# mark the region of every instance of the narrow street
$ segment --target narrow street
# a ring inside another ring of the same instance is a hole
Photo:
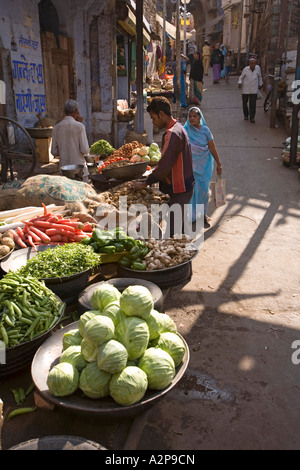
[[[237,86],[238,77],[232,76],[228,85],[222,80],[219,85],[212,85],[211,69],[204,82],[204,97],[201,108],[207,123],[211,129],[223,164],[223,175],[226,179],[228,202],[224,208],[214,209],[212,202],[208,213],[212,219],[211,227],[205,231],[205,243],[193,265],[193,279],[179,291],[174,289],[167,298],[165,308],[174,318],[189,345],[191,357],[187,373],[177,387],[157,406],[152,410],[139,445],[143,449],[161,448],[210,450],[281,449],[299,449],[300,432],[299,417],[299,365],[292,364],[292,342],[300,339],[299,246],[300,220],[300,190],[297,172],[282,165],[281,158],[282,143],[287,136],[283,126],[272,130],[269,126],[270,113],[264,114],[263,100],[257,102],[256,124],[243,120],[241,93]]]
[[[189,345],[190,361],[185,375],[175,388],[158,402],[136,424],[137,450],[295,450],[299,448],[300,438],[299,365],[292,363],[292,343],[300,339],[300,295],[299,291],[300,257],[299,235],[300,231],[300,183],[297,172],[282,165],[281,158],[282,142],[288,137],[283,127],[269,129],[270,116],[263,111],[263,100],[258,102],[255,124],[243,120],[241,92],[237,87],[237,76],[232,76],[228,85],[222,80],[219,85],[212,85],[211,68],[204,82],[205,90],[201,108],[207,123],[213,134],[222,162],[228,197],[226,206],[215,210],[211,201],[208,212],[212,219],[211,227],[205,230],[205,242],[194,262],[192,280],[180,288],[170,289],[165,300],[165,309],[175,321],[179,330]],[[43,436],[64,434],[81,436],[99,443],[110,450],[131,449],[130,442],[124,445],[124,436],[128,431],[128,421],[110,422],[93,417],[69,414],[61,410],[40,409],[36,412],[5,424],[2,433],[2,447],[6,449],[21,442]],[[8,384],[10,388],[30,381],[30,371],[26,370]],[[0,385],[6,389],[2,399],[12,408],[13,399],[9,389]]]

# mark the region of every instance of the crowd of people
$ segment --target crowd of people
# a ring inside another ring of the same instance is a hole
[[[182,210],[182,224],[186,220],[185,207],[189,207],[187,217],[191,223],[202,217],[204,221],[204,226],[209,226],[210,219],[207,213],[210,186],[214,165],[216,166],[216,175],[222,175],[222,163],[211,131],[204,118],[199,106],[203,97],[203,77],[208,75],[209,66],[211,67],[213,84],[218,84],[222,78],[227,84],[234,65],[234,58],[231,51],[226,49],[224,45],[216,44],[213,48],[206,40],[201,51],[196,48],[190,49],[189,57],[181,55],[180,59],[181,107],[186,108],[191,105],[184,125],[172,116],[171,104],[167,98],[159,96],[153,98],[147,108],[154,126],[164,130],[161,153],[162,157],[146,180],[135,182],[134,187],[140,189],[158,182],[160,190],[170,196],[169,205],[177,204]],[[84,165],[83,181],[88,181],[88,171],[84,157],[89,150],[85,127],[80,116],[77,102],[69,99],[65,104],[65,118],[54,127],[52,139],[52,154],[60,157],[60,167],[67,164],[79,163]],[[242,71],[238,80],[238,86],[242,91],[242,108],[245,121],[250,117],[250,123],[255,123],[257,92],[263,86],[261,71],[256,58],[250,56],[249,63]],[[170,221],[170,236],[179,232],[175,228],[174,216]],[[176,86],[177,61],[175,56],[173,62],[174,86]],[[186,91],[186,70],[189,63],[189,71],[189,96]],[[178,230],[184,233],[184,225]],[[176,103],[176,94],[173,99]]]

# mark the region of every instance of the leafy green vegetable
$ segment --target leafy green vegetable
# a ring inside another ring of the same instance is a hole
[[[128,358],[128,354],[126,348],[119,342],[112,339],[99,346],[97,354],[97,364],[98,368],[112,374],[119,372],[126,367],[127,362]]]
[[[148,345],[150,335],[148,326],[145,320],[138,317],[127,317],[125,315],[116,327],[115,332],[116,339],[123,344],[126,348],[128,352],[128,359],[133,360],[139,358],[143,354],[146,349]]]
[[[96,310],[88,310],[81,315],[79,319],[78,328],[81,336],[83,337],[84,329],[85,325],[89,320],[95,316],[95,315],[100,314],[100,311]]]
[[[138,362],[138,366],[147,374],[148,381],[148,385],[149,389],[158,390],[163,389],[169,385],[173,379],[175,375],[175,366],[174,361],[170,355],[165,351],[160,348],[156,348],[150,347],[145,352]]]
[[[91,306],[95,309],[103,310],[110,304],[113,302],[118,302],[121,296],[121,294],[116,287],[111,284],[107,284],[104,282],[98,285],[92,293],[91,298]]]
[[[123,406],[127,406],[132,405],[142,399],[146,392],[148,384],[147,375],[139,368],[135,366],[128,366],[118,373],[114,374],[111,378],[109,386],[110,390],[110,394],[115,401],[119,404]]]
[[[83,357],[80,344],[75,346],[70,346],[64,351],[63,352],[60,357],[60,363],[65,362],[67,362],[71,364],[78,369],[79,373],[80,372],[86,367],[87,363],[86,359]]]
[[[110,143],[105,140],[102,139],[102,140],[97,141],[91,145],[90,149],[90,153],[92,154],[105,155],[111,155],[114,151],[115,150],[111,145]]]
[[[109,395],[109,383],[111,378],[111,374],[99,369],[97,366],[96,362],[91,362],[85,367],[81,373],[80,378],[79,387],[83,392],[87,396],[91,398],[97,399],[102,398]]]
[[[101,255],[95,253],[91,247],[80,243],[70,243],[45,250],[27,261],[26,264],[17,271],[20,274],[25,276],[30,275],[40,279],[67,277],[93,268],[99,265],[101,260]]]
[[[140,317],[146,319],[149,315],[154,306],[153,298],[150,292],[146,287],[139,285],[135,285],[129,286],[122,292],[120,299],[120,306],[122,311],[128,316],[133,316]]]
[[[170,354],[174,361],[176,367],[181,363],[185,352],[185,346],[182,340],[178,334],[170,332],[165,332],[167,333],[163,333],[151,343],[153,347],[158,347]]]
[[[63,337],[63,351],[67,349],[69,346],[80,345],[82,340],[82,337],[79,331],[79,329],[74,329],[65,333]]]
[[[66,362],[62,362],[54,366],[50,371],[47,378],[47,385],[51,394],[55,396],[66,396],[70,395],[76,391],[79,385],[79,379],[80,375],[78,369],[71,364]]]
[[[96,361],[97,357],[98,346],[90,341],[83,338],[81,344],[81,350],[82,354],[86,361],[90,363]]]
[[[109,317],[101,315],[96,315],[85,324],[83,335],[84,339],[85,339],[98,346],[111,339],[114,337],[115,328],[113,321]]]

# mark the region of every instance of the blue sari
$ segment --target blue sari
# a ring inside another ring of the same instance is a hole
[[[207,214],[207,209],[209,197],[209,188],[213,170],[214,160],[208,146],[208,142],[213,139],[212,133],[208,127],[199,108],[192,107],[189,111],[197,109],[200,113],[201,118],[200,121],[200,129],[198,129],[189,123],[189,115],[184,127],[188,134],[191,146],[193,163],[193,168],[195,180],[195,185],[193,195],[189,205],[189,219],[194,221],[199,217],[203,216],[202,207],[196,205],[203,205],[204,214]]]

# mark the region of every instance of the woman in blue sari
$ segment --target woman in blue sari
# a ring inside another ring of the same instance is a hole
[[[204,222],[205,226],[209,226],[210,219],[207,215],[207,209],[209,197],[209,188],[215,160],[217,167],[216,171],[218,175],[222,175],[222,165],[212,134],[205,121],[200,109],[196,107],[192,107],[189,111],[187,120],[184,126],[188,134],[191,146],[193,162],[193,168],[195,180],[195,184],[193,196],[190,202],[189,213],[192,222],[203,215],[202,208],[196,205],[204,204]]]

